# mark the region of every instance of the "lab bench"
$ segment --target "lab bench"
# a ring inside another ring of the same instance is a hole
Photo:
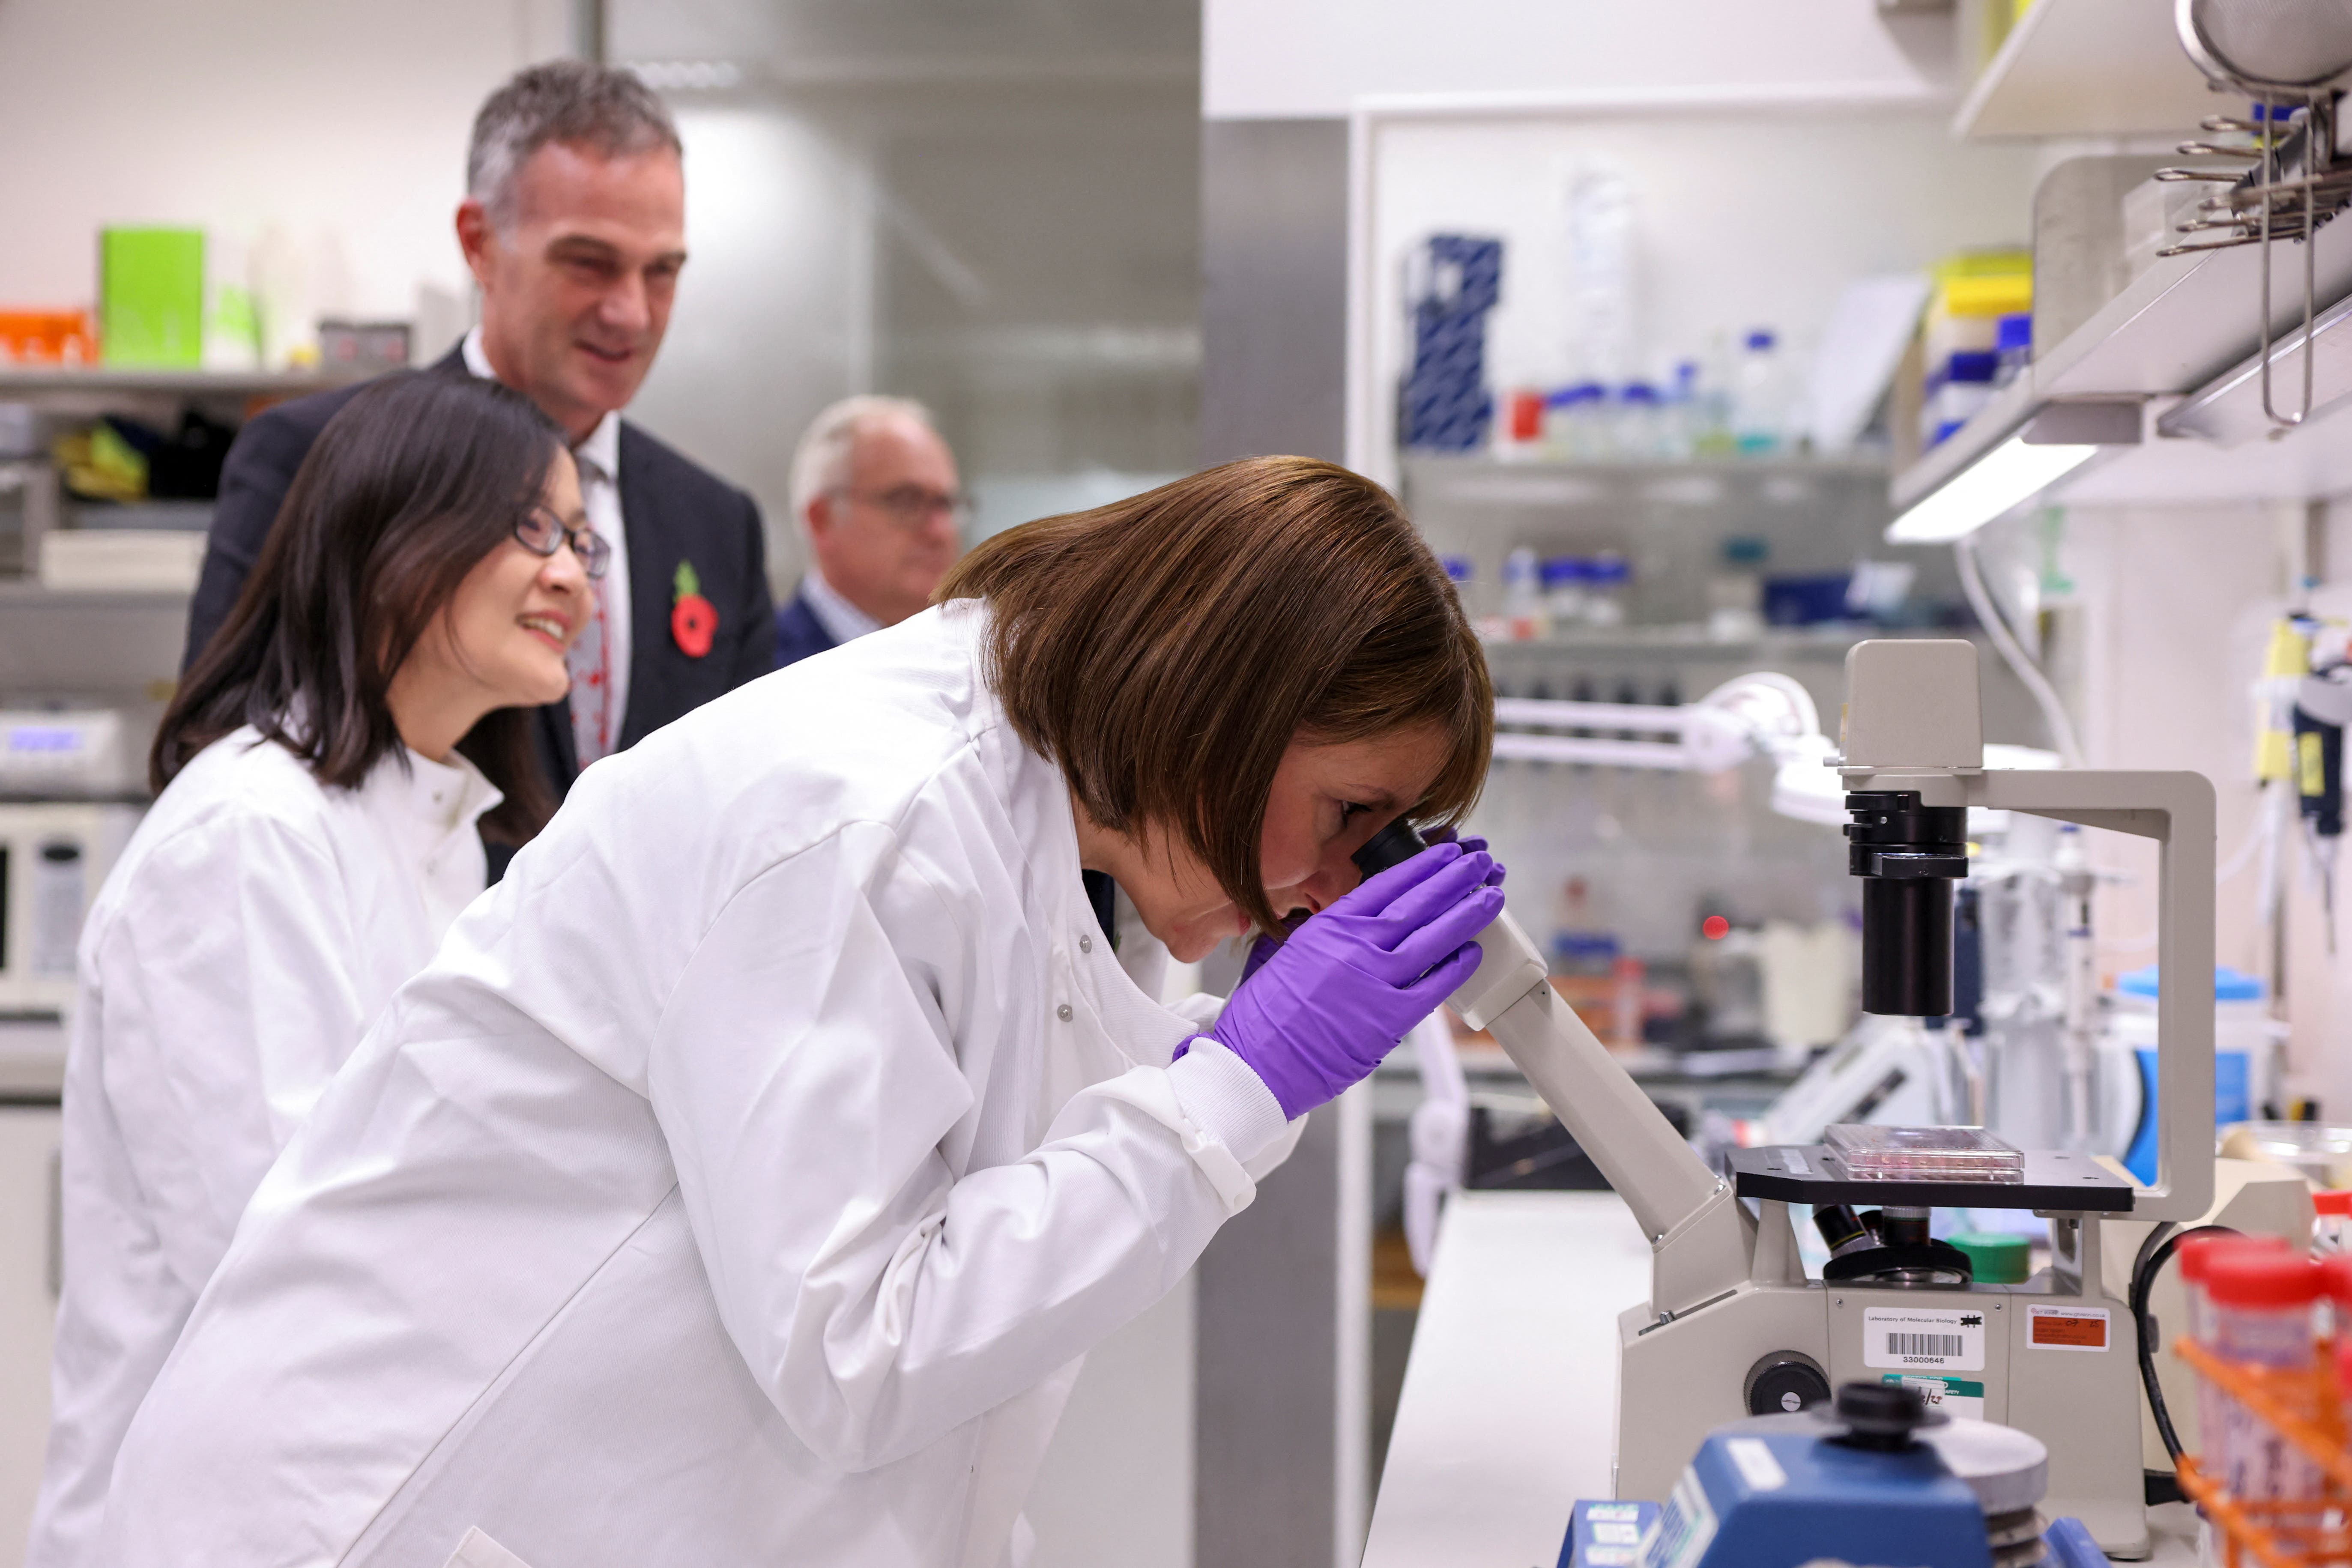
[[[1612,1193],[1472,1193],[1450,1198],[1423,1303],[1370,1521],[1362,1568],[1553,1568],[1573,1500],[1610,1497],[1615,1433],[1617,1315],[1648,1295],[1650,1251],[1628,1211]],[[2194,1513],[2182,1503],[2150,1510],[2155,1568],[2187,1568],[2196,1561]]]

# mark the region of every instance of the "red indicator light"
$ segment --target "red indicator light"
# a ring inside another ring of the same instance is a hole
[[[1710,915],[1702,922],[1701,932],[1709,941],[1720,941],[1729,933],[1731,927],[1727,919],[1720,915]]]

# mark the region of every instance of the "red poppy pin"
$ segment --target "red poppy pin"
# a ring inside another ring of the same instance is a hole
[[[679,649],[691,658],[704,658],[710,649],[719,620],[718,609],[701,594],[698,575],[689,562],[681,561],[674,576],[674,604],[670,625],[673,638]]]

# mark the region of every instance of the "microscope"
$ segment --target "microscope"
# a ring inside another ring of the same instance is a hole
[[[1620,1316],[1615,1497],[1664,1501],[1710,1430],[1746,1416],[1809,1409],[1853,1381],[1911,1386],[1932,1405],[2028,1431],[2050,1451],[2046,1512],[2078,1516],[2111,1556],[2147,1556],[2137,1321],[2102,1279],[2101,1217],[2191,1220],[2206,1212],[2213,1190],[2214,791],[2196,772],[1987,770],[1983,765],[1977,647],[1965,640],[1865,640],[1850,650],[1838,769],[1847,790],[1851,871],[1864,879],[1863,1006],[1869,1012],[1934,1017],[1952,1012],[1952,885],[1967,872],[1964,825],[1970,805],[2027,813],[2154,839],[2160,847],[2158,1163],[2156,1183],[2140,1188],[2084,1152],[2012,1150],[1974,1129],[1836,1128],[1823,1144],[1732,1150],[1722,1174],[1709,1169],[1551,986],[1542,955],[1506,911],[1481,937],[1482,963],[1449,1003],[1470,1027],[1488,1029],[1630,1208],[1654,1250],[1650,1299]],[[1935,1206],[2027,1209],[2048,1221],[2053,1263],[2021,1285],[1975,1282],[1966,1256],[1927,1235]],[[1808,1205],[1834,1250],[1822,1279],[1807,1278],[1791,1225],[1790,1205]],[[1368,873],[1405,858],[1422,841],[1400,820],[1358,855]]]

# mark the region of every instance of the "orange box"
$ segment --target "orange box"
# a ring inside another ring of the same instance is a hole
[[[96,336],[89,313],[84,310],[0,310],[0,362],[31,365],[88,365],[97,362]]]

